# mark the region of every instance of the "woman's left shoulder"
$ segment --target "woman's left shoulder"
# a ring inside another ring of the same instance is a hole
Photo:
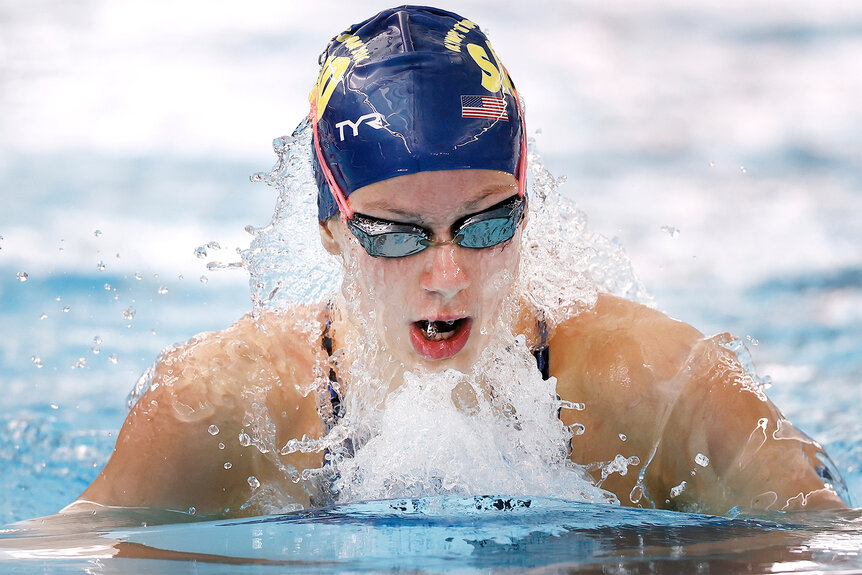
[[[554,363],[561,367],[577,365],[580,369],[592,372],[624,369],[629,372],[647,368],[654,379],[671,378],[687,360],[694,346],[704,338],[703,334],[693,327],[643,304],[608,294],[600,294],[593,306],[580,312],[557,326],[550,340]]]

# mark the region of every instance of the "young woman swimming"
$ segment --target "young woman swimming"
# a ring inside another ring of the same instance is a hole
[[[514,84],[484,34],[473,22],[445,11],[420,6],[386,10],[334,37],[321,58],[321,73],[311,95],[312,158],[317,182],[321,242],[346,267],[343,294],[332,301],[244,318],[224,331],[202,335],[161,355],[150,386],[128,415],[106,468],[68,510],[91,506],[136,506],[195,511],[206,514],[248,514],[323,501],[318,471],[364,450],[361,444],[342,449],[337,457],[314,446],[371,387],[358,380],[356,364],[373,372],[382,403],[416,374],[474,373],[501,338],[520,334],[535,357],[535,371],[555,384],[561,424],[583,430],[565,452],[570,461],[583,466],[623,504],[673,508],[723,514],[733,509],[785,509],[845,507],[834,486],[839,481],[819,446],[792,426],[758,388],[730,350],[695,329],[639,304],[603,293],[563,320],[550,322],[520,289],[523,226],[530,213],[526,171],[526,124]],[[494,397],[496,382],[490,375],[479,393]],[[482,397],[465,398],[460,404],[466,412]],[[267,506],[255,502],[254,494],[267,492]],[[425,405],[406,406],[419,416]]]

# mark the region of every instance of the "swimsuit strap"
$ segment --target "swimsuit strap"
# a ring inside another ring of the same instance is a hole
[[[328,389],[332,412],[332,421],[326,422],[327,432],[331,430],[335,422],[343,416],[343,409],[341,403],[340,395],[333,384],[338,384],[338,379],[334,368],[330,366],[328,380],[329,378]],[[327,353],[328,357],[331,357],[333,352],[333,340],[330,334],[332,322],[331,315],[331,311],[333,307],[333,303],[329,301],[326,306],[324,327],[322,335],[322,346]]]
[[[548,328],[546,323],[543,318],[538,320],[538,331],[540,339],[539,345],[533,352],[538,367],[544,380],[550,379],[549,348],[547,341],[548,333]]]

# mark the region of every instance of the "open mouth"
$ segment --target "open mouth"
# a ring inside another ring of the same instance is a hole
[[[411,342],[418,354],[426,359],[435,360],[450,358],[460,352],[466,344],[470,334],[472,319],[466,317],[448,320],[420,320],[411,324],[410,329]]]
[[[422,335],[429,341],[438,341],[452,338],[467,320],[467,317],[448,321],[435,321],[421,320],[416,323]]]

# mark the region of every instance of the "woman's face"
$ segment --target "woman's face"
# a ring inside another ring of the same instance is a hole
[[[519,265],[521,225],[512,239],[499,245],[481,249],[470,249],[451,244],[430,247],[419,253],[401,258],[372,257],[365,251],[338,217],[329,219],[321,229],[324,245],[332,253],[341,254],[345,263],[345,292],[365,323],[367,337],[377,337],[389,355],[409,368],[422,367],[435,371],[447,368],[468,370],[486,345],[504,308],[503,303],[511,293]],[[350,195],[349,202],[355,212],[376,218],[419,226],[431,232],[435,241],[452,240],[452,224],[517,194],[517,182],[511,174],[489,170],[454,170],[422,172],[393,178],[360,188]]]

